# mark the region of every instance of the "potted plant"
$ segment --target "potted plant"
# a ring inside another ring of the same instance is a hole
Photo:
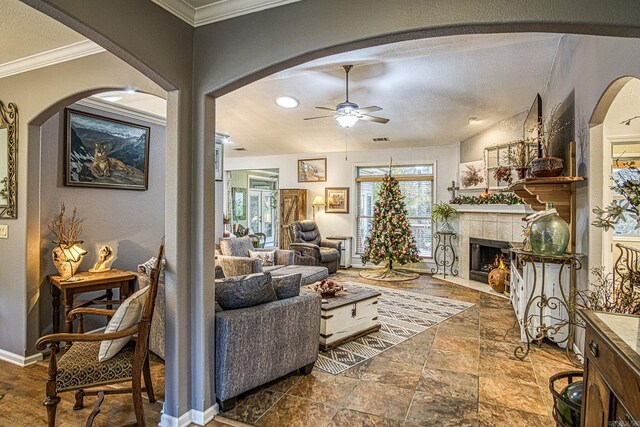
[[[577,305],[581,308],[592,310],[635,315],[640,314],[640,281],[638,283],[637,272],[628,271],[619,275],[605,274],[604,267],[591,268],[591,272],[595,279],[595,282],[590,282],[589,288],[583,291],[577,291],[578,300]]]
[[[556,104],[548,115],[543,116],[542,120],[530,131],[537,131],[535,136],[528,139],[527,142],[536,142],[542,151],[542,157],[533,159],[530,164],[530,168],[531,174],[535,177],[556,177],[561,175],[564,168],[562,158],[549,156],[554,143],[561,135],[562,130],[569,124],[566,122],[562,122],[559,112],[560,104]]]
[[[530,144],[523,140],[513,142],[513,144],[509,146],[504,160],[515,169],[519,180],[526,178],[526,173],[534,156],[534,153]]]
[[[450,203],[442,202],[433,205],[432,210],[432,220],[435,222],[441,221],[441,225],[438,229],[438,233],[454,234],[455,232],[449,221],[458,216],[458,211],[449,204]]]
[[[59,214],[54,215],[48,226],[52,234],[55,236],[56,240],[52,242],[56,244],[52,252],[52,256],[54,265],[63,279],[67,279],[72,278],[82,261],[82,257],[87,252],[79,246],[84,242],[80,238],[82,231],[82,224],[86,218],[77,218],[76,208],[74,208],[71,217],[65,217],[65,206],[62,202]]]
[[[498,186],[500,186],[501,181],[504,181],[509,186],[512,182],[512,178],[511,169],[508,167],[500,166],[495,169],[493,173],[494,178],[496,181]]]

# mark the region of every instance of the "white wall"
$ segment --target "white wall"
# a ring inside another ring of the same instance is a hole
[[[484,149],[491,146],[516,140],[523,138],[524,132],[523,127],[525,119],[528,113],[528,109],[511,117],[494,124],[475,135],[461,142],[460,147],[460,155],[461,163],[482,160],[484,160]],[[533,94],[531,98],[533,103],[535,88],[532,91]]]
[[[355,185],[355,167],[363,165],[387,165],[392,157],[394,165],[407,164],[434,163],[435,167],[435,183],[434,202],[450,200],[450,195],[446,190],[457,177],[459,158],[459,144],[445,146],[376,150],[349,152],[347,161],[343,152],[308,154],[310,153],[249,157],[225,158],[225,170],[278,168],[280,172],[280,189],[298,188],[308,189],[308,218],[312,217],[312,202],[316,195],[320,195],[324,198],[325,187],[350,187],[349,214],[325,213],[323,208],[316,215],[316,220],[323,235],[340,235],[355,236],[355,218],[356,208]],[[297,183],[297,159],[321,158],[327,157],[327,181],[316,183]]]

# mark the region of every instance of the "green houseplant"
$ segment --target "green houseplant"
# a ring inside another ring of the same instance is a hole
[[[438,232],[443,233],[455,233],[455,231],[451,225],[450,221],[458,216],[458,211],[452,206],[448,203],[444,202],[436,203],[432,208],[432,220],[437,224],[438,220],[442,223],[438,229]]]

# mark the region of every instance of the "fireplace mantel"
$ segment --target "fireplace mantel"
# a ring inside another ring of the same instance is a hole
[[[530,214],[536,212],[526,204],[514,205],[495,204],[479,205],[462,204],[456,205],[454,204],[453,206],[459,213],[493,213],[516,214]]]

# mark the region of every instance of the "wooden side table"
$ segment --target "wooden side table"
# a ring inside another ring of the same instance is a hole
[[[69,282],[65,281],[58,275],[49,275],[48,280],[51,286],[53,313],[53,332],[57,334],[60,330],[60,297],[63,296],[63,301],[65,308],[65,332],[68,333],[72,332],[72,323],[67,317],[68,313],[74,308],[90,305],[99,300],[106,299],[107,308],[112,308],[112,304],[124,301],[132,292],[136,277],[135,273],[112,269],[107,271],[94,273],[88,272],[80,272],[74,275],[74,278],[79,278],[83,280]],[[87,292],[100,291],[105,290],[105,295],[91,300],[83,302],[74,306],[74,299],[75,295]],[[113,295],[113,289],[119,289],[120,301],[112,301]]]

